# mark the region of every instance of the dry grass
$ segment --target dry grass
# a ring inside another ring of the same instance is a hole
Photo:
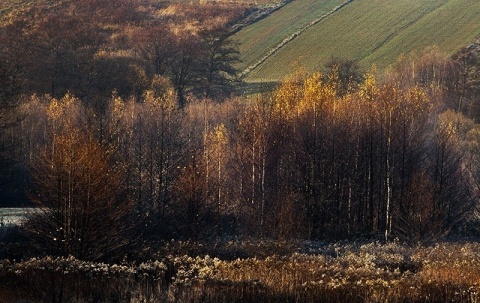
[[[228,261],[209,257],[170,256],[159,262],[148,262],[140,264],[116,265],[83,262],[72,258],[66,259],[42,258],[19,263],[0,261],[0,300],[14,302],[29,300],[33,302],[83,302],[93,300],[101,301],[144,302],[155,300],[166,302],[366,302],[477,302],[480,298],[480,263],[478,259],[480,243],[453,244],[445,243],[430,247],[408,247],[394,243],[386,244],[370,243],[366,244],[341,244],[321,245],[310,247],[310,253],[294,253],[282,256],[274,255],[264,258],[247,258]]]

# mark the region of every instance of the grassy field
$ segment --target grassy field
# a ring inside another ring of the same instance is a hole
[[[242,63],[238,66],[242,70],[251,65],[271,49],[278,45],[285,38],[293,34],[314,19],[330,11],[335,7],[344,2],[344,0],[304,0],[300,1],[294,1],[286,5],[281,9],[271,14],[270,16],[248,26],[234,35],[233,39],[239,42]]]
[[[0,259],[0,302],[136,302],[193,302],[216,303],[225,302],[314,303],[327,302],[372,303],[391,302],[395,303],[414,302],[478,302],[480,298],[480,264],[478,258],[480,247],[478,243],[440,243],[434,246],[420,247],[410,247],[394,243],[336,244],[309,246],[309,253],[301,252],[279,255],[277,251],[266,257],[223,259],[204,256],[170,255],[154,261],[114,264],[88,262],[72,258],[33,258],[19,263]]]
[[[363,59],[364,64],[369,64],[376,63],[380,66],[384,66],[390,63],[402,53],[407,53],[411,51],[418,51],[429,45],[434,45],[447,54],[453,54],[461,48],[471,43],[476,37],[480,36],[480,2],[476,0],[449,0],[443,5],[439,7],[396,35],[381,47],[371,54]]]
[[[301,67],[311,70],[319,70],[331,57],[338,57],[357,60],[365,69],[374,64],[381,68],[393,63],[401,53],[409,54],[413,51],[420,51],[428,46],[435,45],[443,52],[451,54],[472,42],[480,33],[480,23],[478,19],[480,12],[480,2],[476,0],[445,0],[427,1],[405,0],[353,0],[351,3],[306,30],[267,59],[264,63],[247,75],[246,82],[271,81],[280,80],[294,69]],[[240,48],[245,66],[270,50],[266,42],[255,44],[249,34],[262,40],[261,35],[280,40],[283,33],[294,27],[293,22],[286,22],[281,26],[276,24],[292,18],[299,19],[297,15],[307,3],[316,1],[294,1],[274,14],[262,21],[262,28],[256,29],[260,25],[254,24],[238,33],[235,37],[240,43]],[[298,22],[308,23],[308,19],[320,14],[337,4],[330,1],[318,1],[316,8],[310,7],[308,16],[304,15]]]

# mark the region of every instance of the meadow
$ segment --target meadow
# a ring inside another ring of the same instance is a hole
[[[234,35],[233,39],[239,42],[239,49],[241,56],[241,61],[238,66],[241,71],[258,61],[269,50],[274,48],[286,38],[299,30],[313,19],[330,11],[335,7],[343,3],[345,0],[335,0],[321,1],[307,0],[305,1],[294,1],[287,4],[281,9],[274,12],[265,18],[254,23],[246,27]]]
[[[296,68],[301,67],[311,71],[321,70],[325,63],[333,57],[346,58],[354,60],[367,70],[373,64],[380,68],[384,68],[395,62],[400,55],[420,52],[426,47],[435,45],[444,53],[452,55],[462,47],[471,43],[480,35],[480,25],[477,19],[480,9],[480,2],[472,0],[462,1],[457,0],[423,1],[406,0],[406,1],[355,0],[307,29],[271,56],[261,65],[249,73],[245,79],[250,82],[279,80]],[[295,24],[287,20],[303,10],[298,2],[294,1],[260,23],[247,27],[235,36],[239,42],[245,66],[261,58],[261,54],[267,53],[274,43],[269,45],[252,42],[248,37],[256,37],[262,34],[281,40],[285,28],[277,25],[283,21]],[[313,15],[319,16],[339,2],[321,1],[316,8],[310,7],[310,14],[300,14],[305,17],[297,21],[306,25]],[[307,1],[301,1],[303,8]]]
[[[286,255],[265,251],[266,247],[281,252],[281,243],[274,247],[260,241],[256,243],[224,242],[224,250],[241,250],[248,247],[251,256],[245,258],[225,259],[210,256],[168,255],[161,258],[140,263],[107,264],[81,261],[72,257],[64,258],[43,257],[20,262],[0,261],[0,301],[5,302],[208,302],[477,302],[480,298],[480,264],[478,260],[480,244],[471,242],[461,243],[440,243],[433,246],[411,247],[394,242],[386,244],[376,242],[327,244],[317,243],[298,243],[294,246],[284,243],[288,247]],[[218,247],[209,247],[210,253],[218,253]],[[262,251],[270,256],[254,256]]]

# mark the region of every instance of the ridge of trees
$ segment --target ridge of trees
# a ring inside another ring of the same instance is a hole
[[[238,52],[234,43],[229,39],[227,25],[245,11],[243,6],[205,5],[201,8],[187,4],[128,0],[117,1],[113,7],[106,0],[84,0],[80,1],[63,1],[55,4],[53,8],[38,5],[23,13],[12,14],[0,29],[0,42],[2,46],[0,74],[4,83],[0,92],[2,99],[11,99],[22,94],[49,94],[57,98],[69,91],[84,99],[91,99],[93,103],[100,103],[102,99],[109,96],[114,89],[123,97],[144,91],[155,74],[170,77],[182,104],[188,94],[206,94],[210,97],[223,97],[233,92],[233,85],[228,85],[237,73],[232,66],[238,59]],[[192,85],[200,81],[210,88],[201,91],[194,90]]]

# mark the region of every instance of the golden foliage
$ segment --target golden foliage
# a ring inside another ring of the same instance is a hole
[[[155,75],[152,81],[150,89],[146,90],[143,97],[145,104],[152,107],[167,111],[172,111],[177,107],[177,103],[175,97],[175,91],[171,83],[167,78],[157,75]]]

